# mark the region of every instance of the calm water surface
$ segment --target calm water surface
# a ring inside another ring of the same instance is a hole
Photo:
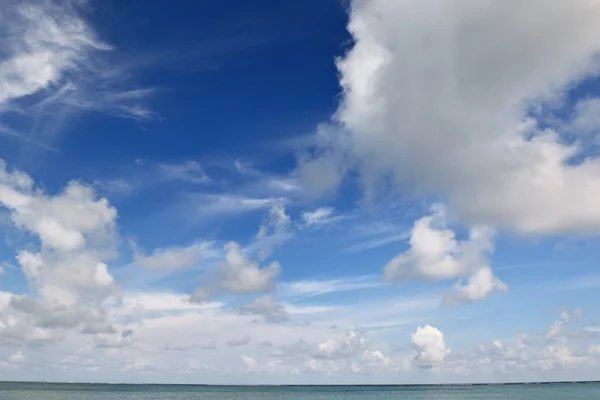
[[[25,383],[0,383],[0,400],[121,400],[188,400],[195,399],[218,400],[268,400],[272,399],[291,400],[309,399],[332,400],[352,399],[357,400],[394,399],[417,400],[477,400],[481,399],[498,400],[600,400],[600,383],[506,385],[488,386],[378,386],[298,387],[262,387],[154,385],[65,384]]]

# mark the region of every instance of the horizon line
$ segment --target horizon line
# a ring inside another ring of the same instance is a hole
[[[77,385],[117,385],[176,386],[225,387],[412,387],[435,386],[490,386],[513,385],[538,385],[561,384],[581,384],[600,383],[600,380],[572,380],[550,381],[525,381],[503,382],[454,383],[407,383],[403,384],[387,383],[377,384],[373,383],[363,384],[337,384],[333,383],[329,384],[219,384],[189,383],[173,383],[123,382],[95,382],[73,381],[52,381],[0,380],[0,385],[9,383],[28,384],[44,384]]]

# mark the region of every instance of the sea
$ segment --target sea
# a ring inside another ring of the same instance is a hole
[[[100,384],[0,382],[0,400],[173,400],[190,400],[194,399],[217,400],[340,400],[344,399],[361,400],[391,399],[414,400],[600,400],[600,383],[574,383],[478,385],[376,386],[212,386],[192,385]]]

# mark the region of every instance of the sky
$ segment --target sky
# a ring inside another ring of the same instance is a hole
[[[599,0],[429,0],[181,1],[7,0],[0,11],[0,369],[4,380],[242,384],[444,383],[579,380],[600,379],[600,245],[600,24]]]

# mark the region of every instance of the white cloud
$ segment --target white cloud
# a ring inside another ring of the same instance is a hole
[[[70,182],[63,191],[56,195],[45,194],[40,188],[36,188],[30,177],[19,171],[7,171],[4,162],[0,160],[0,205],[8,209],[11,220],[15,227],[35,236],[37,240],[17,251],[16,258],[32,292],[26,295],[4,293],[5,304],[0,312],[0,335],[4,341],[43,343],[61,339],[70,329],[81,328],[82,332],[96,332],[109,324],[107,317],[108,305],[120,301],[121,293],[108,270],[105,262],[113,257],[116,238],[116,210],[103,198],[97,198],[91,188],[77,182]]]
[[[380,281],[371,276],[362,276],[343,279],[317,280],[304,280],[300,281],[279,283],[277,286],[279,293],[286,296],[303,296],[310,297],[330,293],[342,291],[350,291],[354,290],[376,288],[382,286]]]
[[[265,222],[260,227],[256,237],[256,243],[253,245],[258,247],[261,260],[266,258],[271,255],[275,247],[281,244],[290,238],[292,235],[290,231],[291,225],[291,219],[282,205],[277,204],[272,206]]]
[[[275,194],[289,196],[302,194],[303,189],[297,177],[287,176],[273,175],[257,168],[249,163],[245,163],[238,159],[234,161],[233,165],[235,170],[247,180],[247,185],[245,189],[253,193],[261,193],[271,195]]]
[[[447,355],[451,353],[450,349],[446,347],[443,333],[436,328],[428,325],[422,327],[418,327],[416,331],[412,335],[412,345],[418,353],[414,359],[416,364],[420,367],[426,368],[430,368],[438,366],[443,363]]]
[[[330,325],[360,324],[375,314],[385,311],[392,317],[414,311],[418,307],[406,301],[398,301],[398,305],[377,303],[381,309],[360,301],[337,310],[322,320],[314,319],[311,324],[290,323],[270,325],[252,323],[252,316],[238,315],[236,310],[222,306],[185,303],[184,294],[170,293],[125,293],[123,305],[111,315],[118,329],[89,336],[70,331],[64,341],[27,353],[27,362],[10,366],[23,377],[31,376],[30,365],[37,365],[42,369],[35,374],[67,380],[125,380],[138,382],[151,374],[156,380],[168,382],[192,382],[198,371],[203,371],[203,379],[212,384],[228,379],[242,381],[248,372],[255,374],[248,382],[282,383],[315,381],[337,383],[397,382],[400,371],[405,382],[430,380],[429,370],[433,370],[437,377],[461,382],[469,380],[506,380],[536,376],[534,371],[539,371],[542,377],[592,368],[599,359],[593,341],[570,342],[566,325],[563,334],[551,341],[534,333],[527,340],[518,335],[514,341],[507,338],[477,348],[467,343],[465,348],[450,351],[444,335],[434,328],[425,326],[416,330],[412,338],[407,332],[397,335],[399,346],[406,347],[414,339],[415,356],[397,348],[386,353],[388,335],[379,335],[375,332],[342,331],[331,329]],[[319,375],[306,375],[315,372]]]
[[[471,228],[467,240],[457,240],[454,231],[447,227],[446,216],[444,207],[437,205],[432,208],[432,215],[424,217],[415,222],[410,238],[410,248],[394,258],[384,267],[384,276],[388,281],[423,280],[441,280],[455,278],[466,278],[466,284],[458,283],[445,301],[449,303],[459,303],[477,300],[484,298],[492,292],[498,290],[506,290],[507,286],[495,277],[486,260],[486,255],[493,250],[492,237],[493,231],[486,228]]]
[[[25,361],[26,359],[26,357],[23,352],[19,350],[8,358],[8,361],[12,363],[21,363]]]
[[[317,352],[312,356],[315,358],[320,359],[333,360],[353,357],[365,349],[366,343],[363,333],[352,330],[344,332],[343,336],[333,339],[329,339],[319,344],[317,348]]]
[[[471,367],[474,371],[479,363],[480,368],[505,373],[529,374],[534,371],[540,373],[544,376],[559,371],[573,370],[575,368],[593,368],[600,360],[593,351],[594,345],[585,343],[589,339],[580,337],[575,341],[570,341],[570,337],[578,337],[567,330],[569,320],[573,317],[581,317],[581,310],[569,310],[562,313],[560,318],[549,326],[545,335],[519,336],[514,341],[502,342],[497,340],[491,345],[481,345],[477,351],[477,357]]]
[[[84,57],[89,50],[109,50],[109,46],[98,41],[87,25],[76,15],[71,7],[52,7],[48,6],[44,9],[29,5],[20,5],[15,8],[8,7],[1,15],[4,23],[13,28],[19,27],[18,33],[11,32],[17,37],[22,35],[21,41],[12,43],[9,50],[13,53],[0,64],[0,81],[4,82],[0,95],[0,103],[32,94],[54,83],[58,83],[65,72],[84,61]]]
[[[135,189],[134,185],[126,180],[122,178],[117,178],[113,179],[103,180],[98,180],[94,181],[94,185],[95,185],[103,191],[113,195],[124,195],[132,193]]]
[[[109,205],[106,199],[93,199],[93,189],[76,182],[70,182],[61,195],[52,197],[34,194],[33,181],[25,179],[24,183],[15,182],[10,179],[0,181],[0,201],[3,205],[11,210],[11,218],[16,226],[26,229],[39,236],[43,246],[60,251],[74,251],[85,246],[87,241],[98,242],[109,240],[116,216],[116,210]],[[0,168],[5,170],[4,163],[0,161]],[[4,170],[3,175],[10,174]]]
[[[394,362],[392,359],[384,355],[381,351],[377,350],[365,350],[363,353],[363,357],[368,364],[371,370],[374,369],[387,369],[393,366]]]
[[[443,301],[447,304],[457,304],[479,300],[484,298],[494,291],[507,291],[509,287],[497,278],[489,267],[483,267],[468,277],[466,284],[458,283],[453,287],[454,291],[447,296]]]
[[[265,197],[253,197],[231,194],[208,194],[199,193],[187,196],[186,201],[197,209],[200,214],[210,217],[211,216],[227,214],[241,214],[270,208],[276,205],[285,204],[285,199],[281,198]]]
[[[238,294],[264,293],[272,289],[274,285],[274,280],[279,274],[281,268],[278,262],[273,262],[264,268],[260,268],[258,263],[250,261],[243,252],[239,245],[233,241],[224,246],[226,253],[225,260],[219,264],[218,268],[207,277],[207,283],[197,288],[191,296],[192,301],[205,301],[211,296],[220,292]]]
[[[582,315],[582,311],[579,309],[575,309],[573,310],[565,310],[560,313],[560,318],[550,325],[546,333],[545,337],[549,339],[555,339],[563,336],[564,332],[563,331],[566,325],[570,322],[572,318],[580,318]]]
[[[266,187],[276,191],[287,193],[302,192],[302,188],[297,180],[293,178],[281,178],[273,177],[267,179],[265,183]]]
[[[266,362],[262,363],[257,362],[254,358],[247,356],[243,355],[241,358],[248,372],[254,373],[259,372],[265,372],[270,374],[293,375],[297,375],[300,373],[299,369],[291,365],[285,364],[284,362],[277,360],[267,360]]]
[[[151,254],[145,255],[133,242],[134,254],[134,262],[138,265],[145,268],[156,270],[167,270],[172,271],[195,267],[204,259],[215,257],[220,253],[213,248],[213,243],[205,241],[198,241],[188,246],[175,246],[167,248],[158,248],[153,250]]]
[[[385,0],[358,1],[352,3],[348,28],[354,39],[354,46],[338,63],[343,99],[334,118],[338,126],[320,130],[316,155],[300,159],[300,171],[313,188],[324,190],[340,182],[346,169],[357,169],[370,197],[387,182],[396,183],[403,192],[444,197],[470,225],[486,225],[537,234],[597,231],[600,227],[600,212],[595,202],[600,192],[600,160],[594,156],[580,163],[570,163],[571,158],[585,151],[576,144],[568,145],[561,140],[561,133],[539,127],[532,110],[551,107],[562,93],[598,71],[596,55],[600,50],[600,4],[584,0],[565,2],[561,0],[492,1],[464,0],[407,1],[393,2]]]
[[[333,217],[334,209],[330,207],[323,207],[317,209],[313,211],[306,211],[301,214],[301,216],[306,226],[319,226],[327,224],[334,221],[338,219],[338,218]]]
[[[414,278],[419,279],[431,279],[435,280],[452,278],[466,274],[468,266],[461,261],[462,246],[455,238],[454,232],[446,227],[445,209],[438,207],[433,207],[431,216],[427,216],[415,222],[410,239],[410,249],[391,260],[384,268],[384,277],[390,281]]]
[[[248,370],[253,371],[255,371],[258,367],[258,362],[254,359],[251,357],[246,356],[242,356],[242,360]]]
[[[135,311],[153,313],[161,313],[184,312],[219,309],[224,303],[214,302],[207,302],[202,304],[198,304],[189,302],[187,296],[182,294],[167,292],[126,292],[123,297],[123,302],[121,308],[115,312],[127,314]]]
[[[278,302],[272,295],[265,295],[254,300],[252,303],[241,306],[239,312],[243,314],[262,316],[266,322],[277,323],[285,322],[289,319],[289,315],[284,306]]]
[[[179,180],[192,183],[203,184],[211,182],[211,180],[203,171],[200,165],[194,161],[187,161],[183,163],[173,164],[158,164],[158,170],[160,174],[162,174],[164,179],[171,180]]]
[[[386,235],[382,235],[377,238],[368,240],[348,247],[344,249],[344,252],[351,253],[360,252],[375,249],[389,244],[396,243],[403,241],[410,237],[410,234],[404,233]]]
[[[145,99],[153,93],[152,89],[133,89],[127,82],[126,63],[108,62],[112,47],[101,40],[81,15],[79,2],[70,1],[58,2],[17,2],[7,3],[0,12],[0,36],[3,58],[0,64],[0,113],[20,113],[36,129],[43,129],[36,126],[63,126],[65,116],[81,110],[99,111],[122,117],[144,120],[153,118],[155,114],[143,105]],[[54,149],[29,133],[23,134],[17,127],[3,126],[1,132],[47,149]],[[47,136],[55,132],[43,132]]]

